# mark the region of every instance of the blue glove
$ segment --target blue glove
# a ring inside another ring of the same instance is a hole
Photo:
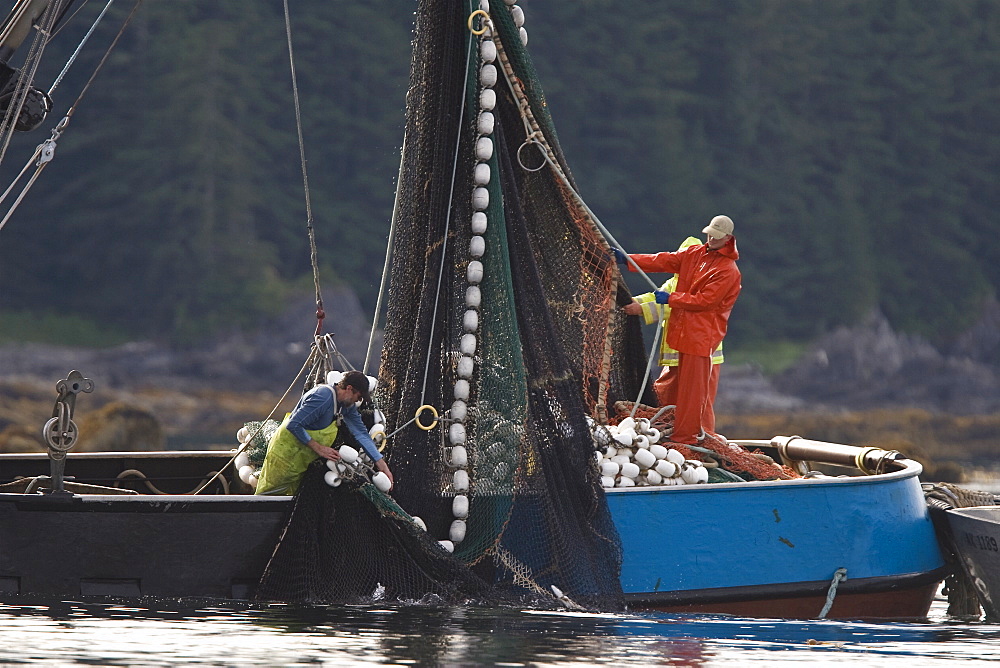
[[[615,259],[617,263],[623,265],[627,265],[627,257],[624,252],[617,248],[612,248]]]
[[[671,293],[661,290],[655,290],[654,295],[656,303],[661,304],[668,304]]]

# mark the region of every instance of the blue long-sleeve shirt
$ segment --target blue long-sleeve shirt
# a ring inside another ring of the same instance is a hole
[[[319,385],[302,396],[291,413],[287,428],[302,444],[307,445],[311,438],[306,430],[318,430],[329,426],[334,420],[339,409],[344,424],[374,462],[383,458],[366,429],[355,404],[338,402],[333,388],[329,385]]]

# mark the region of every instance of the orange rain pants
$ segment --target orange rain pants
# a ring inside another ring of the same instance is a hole
[[[676,405],[673,434],[669,437],[671,441],[692,445],[696,443],[703,429],[707,432],[715,433],[714,401],[717,393],[721,364],[712,364],[712,358],[680,353],[678,366],[674,367],[665,367],[659,378],[654,382],[654,391],[661,405]]]

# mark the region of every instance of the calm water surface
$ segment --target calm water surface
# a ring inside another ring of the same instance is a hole
[[[105,603],[5,599],[0,605],[0,665],[163,666],[167,665],[240,666],[358,665],[362,664],[542,666],[603,665],[741,666],[804,662],[813,665],[904,666],[986,665],[1000,662],[1000,624],[949,619],[943,599],[935,602],[927,623],[876,623],[745,619],[727,616],[646,614],[588,614],[505,609],[420,606],[291,608],[286,606],[218,607],[156,601],[139,606]]]

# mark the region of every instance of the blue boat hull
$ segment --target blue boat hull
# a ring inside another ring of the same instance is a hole
[[[867,617],[918,618],[925,616],[938,583],[947,573],[918,479],[920,465],[910,461],[902,470],[886,474],[850,478],[828,477],[776,482],[734,483],[608,490],[607,499],[623,544],[622,587],[633,609],[715,612],[783,617],[817,617],[824,606],[837,569],[846,569],[846,579],[836,585],[829,617]]]

